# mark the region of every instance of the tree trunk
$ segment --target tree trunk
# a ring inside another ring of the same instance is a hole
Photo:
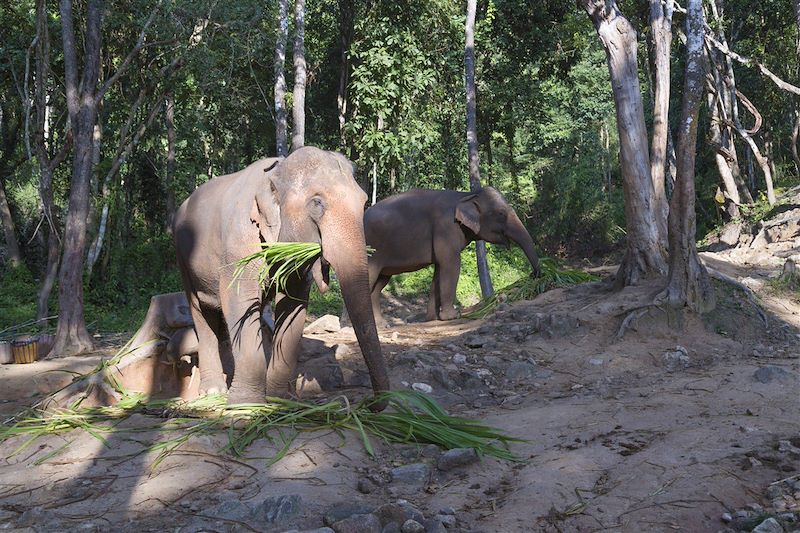
[[[655,274],[662,274],[666,271],[665,254],[666,244],[659,234],[654,191],[647,145],[647,133],[638,76],[637,55],[637,41],[634,28],[618,9],[614,0],[581,0],[580,4],[590,17],[605,49],[615,102],[625,205],[627,240],[625,254],[615,278],[615,289],[636,284],[644,277]]]
[[[687,307],[694,312],[705,312],[713,309],[715,302],[713,287],[707,272],[697,254],[695,238],[696,225],[694,173],[696,150],[697,122],[704,84],[703,54],[704,22],[701,0],[688,0],[686,24],[687,51],[682,110],[678,142],[678,161],[677,178],[670,204],[669,225],[669,274],[666,288],[656,296],[656,302],[665,303],[678,310]]]
[[[800,134],[800,109],[795,110],[795,120],[792,132],[790,145],[794,162],[795,163],[798,176],[800,176],[800,155],[798,155],[798,149],[797,145]]]
[[[354,11],[353,0],[338,0],[340,41],[341,50],[340,57],[340,71],[337,95],[337,116],[339,125],[340,145],[341,150],[346,151],[346,137],[345,126],[348,98],[348,88],[350,72],[349,51],[352,41],[354,29]]]
[[[19,267],[22,263],[22,259],[16,234],[15,227],[9,204],[6,196],[5,189],[4,178],[0,176],[0,218],[2,222],[9,263],[14,267]]]
[[[48,14],[45,0],[36,0],[37,43],[35,67],[35,83],[33,103],[35,108],[36,125],[34,129],[33,144],[40,169],[39,193],[45,222],[47,261],[43,276],[43,280],[37,296],[37,320],[40,325],[47,325],[48,307],[51,292],[57,278],[61,251],[60,225],[54,208],[52,184],[54,171],[67,155],[71,143],[68,137],[62,147],[55,155],[51,155],[52,143],[49,138],[49,120],[51,109],[47,99],[50,65],[50,46],[48,26]]]
[[[55,342],[52,353],[62,356],[78,354],[93,349],[93,343],[85,324],[83,300],[83,272],[86,243],[87,218],[89,209],[89,191],[92,168],[93,150],[93,137],[97,108],[97,84],[99,73],[102,14],[102,2],[98,0],[89,0],[87,10],[83,52],[83,74],[79,83],[77,57],[71,0],[60,0],[64,55],[66,95],[69,117],[74,137],[74,161],[64,239],[64,250],[59,277],[59,316]]]
[[[711,143],[715,148],[715,159],[720,176],[722,193],[725,199],[723,208],[726,214],[726,221],[740,216],[738,207],[741,203],[741,199],[731,170],[731,160],[728,152],[723,145],[718,104],[717,99],[713,93],[709,92],[707,98],[707,102],[710,113],[709,127]]]
[[[650,0],[650,20],[653,52],[652,57],[654,76],[654,95],[653,130],[650,155],[651,173],[654,190],[654,209],[661,241],[666,241],[668,209],[665,182],[667,143],[667,135],[669,123],[670,77],[670,53],[672,38],[672,28],[673,4],[672,0],[667,0],[662,7],[662,0]]]
[[[750,188],[742,177],[734,140],[734,123],[738,121],[739,113],[735,75],[731,58],[726,55],[720,56],[718,50],[713,50],[709,57],[717,68],[713,69],[715,82],[718,95],[722,104],[721,117],[724,121],[724,126],[721,126],[722,144],[729,152],[731,157],[730,168],[741,197],[745,203],[752,204],[753,198],[750,189],[753,185],[752,178]],[[729,46],[724,31],[725,25],[723,20],[724,0],[713,0],[709,3],[717,28],[717,38],[725,47]]]
[[[288,155],[287,119],[285,95],[286,87],[284,70],[286,45],[288,37],[288,0],[278,0],[278,6],[279,12],[274,64],[275,83],[274,88],[274,95],[276,130],[276,153],[278,157],[284,157]]]
[[[166,214],[165,229],[168,234],[172,234],[172,224],[174,219],[176,208],[175,202],[174,179],[176,161],[175,142],[175,133],[174,110],[175,102],[173,92],[167,92],[165,99],[166,110],[167,148],[166,168],[165,181],[166,205]]]
[[[465,29],[465,72],[466,94],[466,130],[470,183],[470,189],[475,192],[481,188],[479,169],[478,147],[476,117],[475,59],[474,44],[474,30],[477,0],[467,0],[467,13]],[[476,250],[478,273],[483,298],[488,298],[494,294],[486,256],[485,241],[476,241]]]
[[[307,79],[304,40],[305,0],[295,0],[295,36],[293,56],[294,70],[293,109],[293,129],[291,149],[295,150],[304,146],[305,128],[305,101],[306,77]]]

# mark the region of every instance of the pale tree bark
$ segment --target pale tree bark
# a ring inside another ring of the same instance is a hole
[[[39,193],[45,223],[43,230],[46,236],[47,261],[41,286],[37,296],[37,320],[41,324],[46,325],[49,298],[57,276],[61,252],[60,224],[55,210],[52,185],[54,172],[67,156],[71,145],[71,136],[65,139],[60,149],[56,150],[50,137],[50,128],[49,123],[51,111],[48,101],[48,88],[50,81],[50,43],[48,25],[48,14],[46,0],[36,0],[36,17],[37,39],[33,105],[35,109],[35,125],[33,133],[33,146],[40,168]]]
[[[625,254],[615,278],[615,289],[636,284],[644,277],[663,274],[666,270],[665,256],[666,244],[659,232],[654,190],[650,167],[647,132],[645,123],[641,91],[639,86],[637,56],[637,40],[634,28],[618,9],[614,0],[579,0],[577,4],[586,11],[593,23],[605,50],[614,94],[620,149],[620,157],[625,203],[627,241]]]
[[[13,219],[5,191],[4,177],[0,177],[0,218],[2,222],[9,264],[15,268],[21,266],[22,260]]]
[[[80,82],[71,0],[60,0],[64,57],[66,96],[69,118],[74,138],[74,150],[73,169],[64,237],[64,248],[59,277],[59,316],[55,342],[52,352],[61,356],[72,355],[93,349],[93,342],[85,326],[83,295],[83,270],[86,243],[87,216],[89,211],[89,190],[92,167],[93,147],[93,135],[97,109],[97,83],[99,75],[102,15],[102,2],[98,0],[88,0],[83,47],[83,70]]]
[[[305,0],[295,0],[295,35],[293,55],[294,73],[293,104],[293,124],[291,149],[295,150],[304,146],[305,137],[305,94],[307,77],[306,68],[304,38]]]
[[[710,141],[715,150],[715,160],[721,180],[721,192],[725,200],[723,207],[728,221],[739,216],[739,206],[742,201],[731,170],[733,161],[728,150],[724,147],[720,125],[720,116],[717,92],[708,91],[707,98],[707,103],[710,114],[709,127]]]
[[[167,144],[166,171],[165,178],[166,200],[166,214],[165,229],[169,235],[172,233],[172,224],[174,219],[176,208],[175,202],[174,179],[176,161],[175,138],[175,104],[173,92],[167,92],[165,99],[166,112],[165,115],[166,122]]]
[[[17,237],[16,230],[5,189],[5,182],[7,177],[12,174],[14,169],[20,163],[13,163],[12,161],[19,142],[22,112],[13,113],[11,109],[12,104],[7,101],[4,96],[0,96],[0,222],[2,222],[8,260],[11,266],[18,267],[22,265],[22,258]]]
[[[662,5],[662,0],[650,0],[650,17],[654,90],[653,128],[650,154],[651,174],[654,191],[654,211],[661,239],[666,240],[668,208],[665,180],[667,161],[667,138],[669,123],[670,78],[670,52],[672,36],[673,0],[666,0]]]
[[[276,153],[278,157],[284,157],[288,155],[287,118],[285,95],[286,87],[284,67],[285,63],[285,53],[288,36],[288,0],[278,0],[278,24],[274,63],[274,73],[275,77],[274,96],[276,131]]]
[[[341,48],[340,61],[340,72],[337,93],[337,116],[339,125],[340,145],[340,149],[344,151],[347,143],[346,138],[345,123],[348,104],[348,90],[350,74],[350,69],[349,50],[352,42],[354,29],[354,4],[353,0],[338,0],[340,43]]]
[[[467,12],[465,28],[465,74],[466,96],[466,131],[470,184],[471,191],[476,191],[481,188],[479,168],[478,147],[476,116],[475,60],[474,43],[474,31],[477,0],[467,0]],[[494,292],[487,262],[485,242],[480,240],[476,242],[476,254],[479,279],[483,298],[491,297]]]
[[[655,302],[677,309],[687,308],[695,312],[707,312],[715,307],[715,296],[709,276],[697,253],[695,238],[696,225],[694,184],[698,114],[701,103],[704,84],[703,59],[704,24],[702,6],[702,0],[688,0],[686,25],[687,53],[681,119],[678,137],[678,159],[677,178],[670,204],[669,225],[669,272],[667,284],[664,290],[656,296]]]
[[[791,139],[791,147],[792,155],[796,168],[798,175],[800,175],[800,156],[798,153],[798,137],[800,137],[800,109],[795,110],[795,120],[792,132]]]

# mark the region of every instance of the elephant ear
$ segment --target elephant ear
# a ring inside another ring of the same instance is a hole
[[[480,230],[480,211],[476,199],[478,194],[473,194],[464,198],[456,205],[455,212],[455,220],[471,230],[471,231],[477,235]]]
[[[280,207],[278,201],[278,196],[274,184],[270,178],[266,177],[266,183],[258,189],[255,195],[251,209],[250,216],[250,221],[258,227],[259,233],[263,242],[276,242],[280,231]]]

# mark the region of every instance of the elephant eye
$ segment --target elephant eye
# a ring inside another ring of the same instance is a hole
[[[308,205],[309,213],[311,217],[315,220],[319,220],[323,215],[325,211],[325,203],[323,199],[318,196],[314,196],[309,200]]]

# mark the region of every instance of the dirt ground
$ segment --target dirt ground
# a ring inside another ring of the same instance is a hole
[[[327,432],[301,435],[286,458],[270,466],[268,461],[282,443],[256,442],[245,459],[221,453],[226,435],[193,437],[154,469],[155,453],[139,453],[150,442],[176,436],[168,421],[135,414],[119,427],[138,427],[140,432],[110,431],[105,446],[84,431],[42,438],[17,455],[12,454],[25,440],[17,437],[0,445],[0,528],[43,531],[75,530],[98,531],[279,531],[320,528],[335,521],[327,516],[355,505],[367,513],[390,501],[406,500],[426,517],[449,515],[448,531],[522,532],[645,531],[717,531],[725,528],[720,515],[752,504],[769,505],[765,491],[775,481],[799,475],[800,458],[780,440],[800,448],[800,301],[771,289],[766,280],[780,273],[778,264],[755,266],[724,252],[703,254],[709,266],[738,279],[750,278],[766,314],[762,318],[743,292],[717,282],[718,308],[704,318],[671,316],[658,309],[643,310],[660,286],[657,281],[611,294],[600,282],[550,291],[532,301],[504,304],[487,319],[415,324],[402,320],[421,311],[423,302],[391,302],[395,325],[380,332],[394,388],[430,385],[433,396],[453,413],[481,420],[525,441],[511,447],[525,462],[512,463],[489,459],[442,471],[435,467],[442,452],[430,446],[376,445],[377,457],[368,456],[358,438]],[[327,367],[329,379],[320,381],[327,396],[344,393],[355,399],[367,392],[368,378],[351,329],[307,335],[305,365],[309,376]],[[72,379],[70,372],[86,372],[102,355],[0,367],[0,412],[6,415]],[[418,479],[400,480],[397,467],[421,468]],[[370,531],[365,525],[347,530],[340,521],[336,531]]]

